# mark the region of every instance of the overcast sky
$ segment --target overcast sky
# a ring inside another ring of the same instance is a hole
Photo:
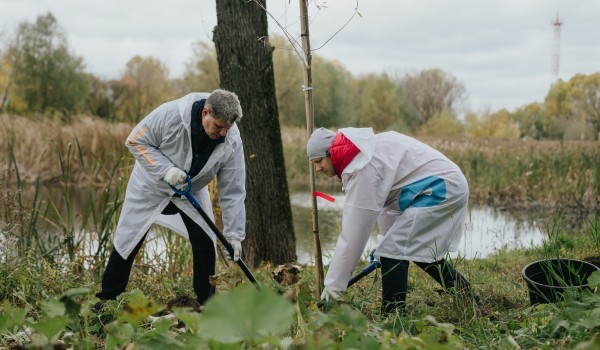
[[[566,80],[579,73],[588,74],[600,72],[600,0],[361,0],[329,0],[309,3],[311,48],[318,49],[315,54],[340,61],[353,75],[383,72],[402,74],[426,69],[439,68],[453,75],[466,86],[469,108],[474,111],[508,109],[543,100],[553,80],[552,65],[554,34],[551,22],[559,11],[563,24],[561,32],[559,77]],[[192,43],[199,40],[211,41],[216,18],[215,0],[0,0],[0,32],[11,35],[22,20],[33,22],[38,15],[51,11],[68,35],[69,45],[75,55],[83,57],[89,71],[104,78],[117,78],[126,62],[136,54],[158,58],[167,65],[173,77],[181,74],[192,54]],[[298,0],[267,0],[267,9],[294,37],[299,34]],[[270,34],[282,35],[283,31],[271,20]],[[359,14],[352,17],[357,6]]]

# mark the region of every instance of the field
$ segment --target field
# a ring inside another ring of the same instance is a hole
[[[126,124],[111,124],[85,117],[69,125],[46,120],[37,121],[0,115],[1,152],[0,183],[0,299],[3,303],[0,315],[0,348],[144,349],[148,348],[199,349],[277,348],[310,349],[455,349],[471,348],[494,349],[600,349],[600,272],[588,279],[591,290],[560,303],[531,306],[520,270],[531,261],[550,258],[574,258],[600,265],[600,227],[598,195],[600,188],[600,149],[597,142],[575,142],[479,139],[475,140],[424,140],[456,162],[467,175],[473,200],[517,210],[545,207],[556,212],[556,220],[546,224],[547,241],[539,248],[517,251],[501,251],[487,259],[457,259],[453,262],[466,276],[484,301],[482,310],[460,295],[441,292],[437,285],[414,265],[410,270],[407,314],[383,316],[379,313],[380,279],[379,270],[349,289],[342,304],[332,306],[326,314],[318,310],[313,266],[289,266],[280,267],[264,265],[254,271],[262,287],[260,292],[250,285],[236,266],[225,259],[218,260],[217,294],[200,313],[181,306],[191,306],[191,248],[183,239],[167,231],[161,236],[166,248],[162,255],[140,254],[134,268],[127,293],[97,314],[92,309],[119,209],[131,163],[121,144],[133,126]],[[290,186],[304,186],[308,168],[303,149],[306,137],[304,129],[282,129]],[[574,231],[561,225],[560,212],[583,212],[583,229]],[[44,194],[50,187],[60,195],[52,202]],[[318,186],[335,186],[324,180]]]

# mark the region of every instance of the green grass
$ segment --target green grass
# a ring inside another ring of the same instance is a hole
[[[50,331],[44,329],[49,319],[58,322],[59,328],[50,340],[41,337],[29,339],[22,345],[64,343],[75,348],[88,344],[95,346],[136,344],[136,348],[171,346],[175,348],[193,348],[201,345],[216,348],[279,348],[340,349],[350,347],[413,349],[438,348],[481,348],[566,349],[594,349],[600,339],[600,293],[597,286],[594,293],[588,292],[582,299],[531,307],[527,289],[520,270],[530,262],[558,254],[563,258],[600,259],[600,247],[594,244],[596,232],[585,235],[574,235],[558,230],[543,247],[513,251],[501,251],[487,259],[455,260],[458,269],[466,275],[482,298],[486,316],[467,299],[439,291],[439,286],[416,266],[411,266],[406,315],[383,316],[379,313],[380,293],[380,271],[373,273],[350,288],[344,297],[344,302],[334,306],[327,314],[320,312],[316,306],[314,267],[303,266],[297,282],[287,285],[279,284],[273,277],[274,266],[265,265],[255,271],[263,289],[276,292],[254,295],[253,288],[234,293],[241,286],[250,285],[235,265],[226,266],[219,261],[218,294],[201,315],[180,310],[178,317],[191,325],[184,331],[177,329],[177,322],[169,321],[159,325],[150,322],[146,315],[155,313],[175,297],[192,294],[191,271],[170,271],[157,262],[148,269],[147,263],[134,267],[128,291],[119,302],[111,303],[101,316],[88,311],[95,300],[93,293],[98,289],[100,276],[96,270],[78,270],[69,265],[42,263],[40,267],[30,261],[36,254],[27,255],[24,259],[11,261],[0,266],[0,297],[5,303],[0,314],[0,346],[14,346],[6,337],[28,327],[35,329],[34,334]],[[202,332],[203,327],[216,323],[230,328],[246,319],[252,325],[264,322],[266,333],[252,327],[236,330],[240,335],[229,344],[227,334],[214,329]],[[269,307],[279,308],[286,317],[281,320],[279,313],[268,313]],[[237,313],[223,306],[238,302]],[[27,319],[19,320],[17,310],[26,311]],[[590,230],[597,230],[598,218],[590,223]],[[600,273],[596,273],[593,283],[600,287]]]

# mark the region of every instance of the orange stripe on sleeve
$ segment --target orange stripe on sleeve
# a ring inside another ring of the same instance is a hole
[[[136,141],[148,131],[147,127],[143,126],[137,133],[127,140],[128,145],[132,146],[139,154],[142,157],[151,165],[155,165],[156,162],[154,160],[150,155],[147,148],[142,145],[137,143]]]

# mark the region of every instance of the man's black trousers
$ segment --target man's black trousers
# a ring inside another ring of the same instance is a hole
[[[209,277],[215,274],[215,265],[216,257],[214,243],[205,231],[171,202],[162,213],[168,215],[180,214],[186,227],[192,248],[193,258],[193,287],[200,304],[204,304],[214,293],[216,289],[210,284]],[[134,260],[142,245],[147,235],[146,233],[131,253],[127,259],[123,259],[117,251],[113,249],[108,261],[102,280],[102,290],[96,296],[102,299],[114,299],[125,290],[127,285]]]

